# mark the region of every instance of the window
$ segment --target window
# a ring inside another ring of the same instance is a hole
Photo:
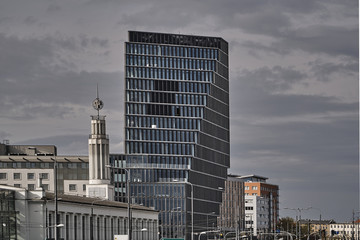
[[[14,180],[18,180],[21,179],[21,173],[13,173],[13,178]]]
[[[76,191],[76,184],[70,184],[69,187],[69,191]]]
[[[15,187],[21,188],[21,184],[14,184],[14,188]]]
[[[48,179],[49,178],[48,173],[39,173],[39,178],[42,179]]]
[[[257,190],[259,188],[256,186],[252,186],[252,190]]]
[[[0,173],[0,180],[8,179],[7,178],[7,173]]]
[[[43,184],[41,185],[44,190],[49,190],[49,185],[47,184]]]
[[[35,174],[33,173],[28,173],[27,175],[27,179],[30,180],[34,180],[35,178]]]
[[[249,190],[249,186],[245,186],[245,190]]]
[[[83,191],[86,191],[86,184],[83,184]]]
[[[34,190],[35,188],[35,184],[28,184],[28,190]]]

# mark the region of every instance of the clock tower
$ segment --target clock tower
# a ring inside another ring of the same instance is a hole
[[[89,183],[86,188],[86,195],[89,197],[97,197],[112,200],[114,199],[114,188],[110,181],[110,169],[106,166],[109,166],[109,141],[108,137],[106,133],[106,123],[104,115],[99,115],[99,111],[104,107],[103,101],[99,99],[98,94],[98,88],[97,90],[97,95],[96,99],[92,103],[94,109],[97,110],[97,115],[91,116],[91,133],[89,136]]]

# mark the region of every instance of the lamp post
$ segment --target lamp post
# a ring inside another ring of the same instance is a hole
[[[132,218],[131,213],[130,196],[130,169],[129,169],[118,167],[113,166],[109,165],[105,165],[105,167],[116,169],[120,169],[126,171],[127,175],[127,192],[128,210],[128,240],[132,240]]]
[[[55,207],[55,240],[57,240],[59,236],[59,235],[58,227],[56,227],[62,224],[59,224],[58,211],[58,179],[57,172],[58,169],[57,164],[57,160],[55,155],[54,162],[54,189]]]
[[[299,223],[299,232],[298,230],[299,236],[297,238],[297,239],[301,239],[301,211],[303,210],[307,210],[311,209],[311,207],[305,208],[289,208],[285,207],[287,208],[283,208],[289,210],[294,210],[299,212],[299,221],[298,219]]]
[[[322,237],[322,227],[321,218],[322,214],[321,213],[321,209],[316,208],[312,207],[310,207],[310,209],[314,209],[319,211],[320,215],[319,216],[319,233],[321,239]]]
[[[191,229],[191,240],[194,240],[194,221],[193,219],[194,215],[193,200],[194,200],[193,193],[193,184],[189,182],[180,182],[176,179],[174,179],[173,182],[175,182],[187,184],[191,185],[191,207],[192,211],[191,218],[191,225],[192,223],[191,227],[192,231]]]
[[[107,200],[108,199],[97,199],[93,201],[92,200],[91,209],[91,214],[90,229],[90,240],[93,240],[94,239],[93,234],[94,230],[92,229],[94,229],[93,224],[94,226],[94,220],[93,207],[94,203]]]
[[[178,207],[174,208],[170,211],[171,215],[171,221],[169,222],[172,222],[172,232],[171,234],[173,238],[175,234],[173,233],[175,232],[174,229],[174,224],[175,222],[173,213],[175,209],[177,211],[179,209],[181,209],[181,207]],[[177,228],[176,235],[178,235],[178,215],[176,218],[176,224]]]
[[[208,232],[208,218],[209,214],[212,215],[216,214],[214,213],[216,212],[211,212],[207,214],[207,222],[206,229]]]

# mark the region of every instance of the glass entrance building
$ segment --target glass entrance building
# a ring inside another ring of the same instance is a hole
[[[215,229],[222,198],[222,190],[227,177],[227,170],[230,166],[229,157],[229,88],[228,65],[228,43],[221,38],[187,35],[129,31],[129,40],[125,44],[125,99],[125,143],[126,165],[121,167],[128,168],[114,178],[125,183],[125,173],[130,171],[130,191],[132,203],[153,207],[159,211],[160,237],[185,238],[190,239],[191,233]],[[126,186],[116,188],[116,196],[126,195]],[[118,167],[124,161],[116,163]]]

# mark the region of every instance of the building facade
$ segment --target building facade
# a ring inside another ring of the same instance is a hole
[[[222,231],[227,232],[241,231],[245,230],[245,202],[244,185],[244,181],[236,175],[228,175],[227,180],[225,184],[225,189],[222,196],[222,203],[220,209],[220,215],[218,219],[218,226]]]
[[[70,193],[78,195],[85,195],[86,191],[86,185],[89,180],[89,164],[88,156],[57,156],[56,151],[56,147],[52,145],[47,146],[37,145],[18,145],[0,144],[0,148],[5,149],[4,151],[0,152],[0,184],[33,190],[35,189],[38,183],[46,190],[51,191],[55,191],[55,162],[57,165],[57,185],[59,193]],[[82,181],[81,185],[75,181]],[[31,151],[26,150],[31,149]]]
[[[221,190],[217,189],[224,186],[227,175],[227,169],[230,165],[229,158],[229,88],[228,65],[228,43],[221,38],[172,34],[129,31],[129,41],[125,43],[125,73],[125,152],[127,156],[126,168],[130,171],[132,201],[160,210],[161,233],[162,237],[189,237],[189,233],[208,230],[206,221],[216,221],[221,203]]]
[[[58,230],[58,239],[70,240],[77,239],[108,240],[113,240],[115,235],[127,235],[128,221],[127,204],[96,198],[90,198],[59,194],[57,204],[55,204],[54,193],[46,192],[41,189],[42,188],[29,191],[23,188],[17,188],[8,186],[0,185],[0,208],[1,212],[0,221],[0,239],[6,240],[15,239],[21,240],[40,239],[54,239],[56,225]],[[142,206],[132,206],[132,226],[134,239],[153,240],[158,240],[158,212]],[[58,224],[55,224],[55,212],[59,217]]]
[[[245,196],[245,230],[252,235],[256,236],[260,233],[267,233],[271,231],[271,224],[270,220],[271,218],[269,215],[271,214],[270,207],[271,209],[270,202],[266,198],[258,196]]]
[[[338,236],[339,239],[343,239],[344,237],[348,239],[359,239],[360,233],[360,222],[358,219],[357,221],[351,222],[334,223],[330,224],[330,230],[328,234],[328,236]]]
[[[266,215],[268,220],[261,220],[262,223],[266,222],[268,226],[266,232],[271,232],[276,230],[276,226],[279,219],[279,189],[278,185],[271,184],[266,182],[268,178],[256,175],[245,175],[240,177],[240,178],[244,180],[245,191],[245,197],[250,196],[256,196],[261,197],[258,201],[266,202],[264,207],[268,208]],[[259,217],[265,213],[254,213]]]

